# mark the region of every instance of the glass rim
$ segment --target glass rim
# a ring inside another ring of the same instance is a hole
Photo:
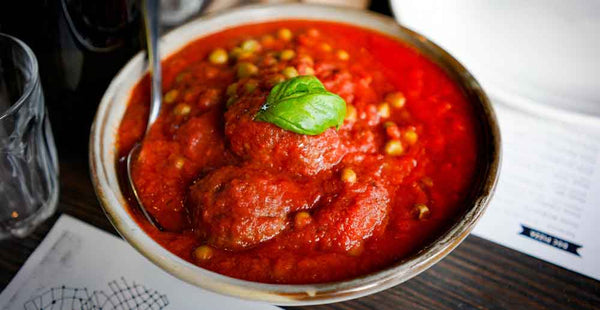
[[[38,82],[39,77],[38,70],[38,66],[37,59],[35,55],[29,46],[19,39],[13,36],[4,33],[0,33],[0,38],[5,38],[13,42],[23,50],[29,59],[31,66],[31,71],[32,79],[26,82],[24,87],[23,92],[17,101],[11,105],[8,109],[3,112],[0,112],[0,121],[4,119],[7,116],[13,113],[18,110],[31,95],[35,86]]]

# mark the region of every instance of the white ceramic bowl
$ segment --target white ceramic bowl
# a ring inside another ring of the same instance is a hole
[[[160,246],[139,227],[126,209],[126,200],[120,189],[116,170],[117,156],[115,147],[118,127],[124,114],[133,88],[146,72],[143,53],[137,54],[114,78],[101,101],[91,132],[89,157],[92,179],[97,195],[108,217],[120,234],[136,249],[159,267],[184,281],[211,291],[247,299],[264,301],[280,305],[303,305],[329,303],[351,299],[374,293],[401,283],[420,273],[441,259],[459,244],[469,233],[489,202],[496,183],[500,161],[500,137],[494,113],[485,95],[479,85],[459,63],[441,49],[422,36],[396,24],[393,19],[372,13],[350,9],[298,4],[265,6],[249,6],[217,15],[203,17],[178,28],[163,37],[160,42],[161,54],[165,58],[179,50],[195,39],[238,25],[276,20],[289,19],[319,20],[341,22],[376,30],[394,37],[415,47],[445,70],[459,84],[474,107],[481,127],[481,151],[478,174],[461,218],[433,242],[414,255],[383,270],[345,281],[319,284],[297,285],[266,284],[236,279],[203,269],[182,259]]]

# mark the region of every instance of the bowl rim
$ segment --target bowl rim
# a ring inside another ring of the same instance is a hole
[[[360,297],[386,289],[410,279],[439,261],[460,244],[471,231],[489,203],[498,180],[501,161],[501,148],[500,133],[494,110],[480,85],[458,61],[438,46],[421,35],[396,23],[394,19],[377,13],[347,8],[294,3],[288,4],[250,5],[219,13],[202,16],[170,31],[161,38],[161,50],[167,45],[173,46],[170,53],[162,53],[164,60],[198,38],[232,27],[269,21],[298,19],[332,21],[373,30],[392,37],[416,48],[445,71],[467,92],[471,93],[469,99],[476,98],[487,141],[488,151],[485,172],[477,193],[463,217],[425,247],[410,257],[373,273],[342,281],[316,284],[268,284],[232,278],[191,264],[165,249],[145,233],[137,224],[123,205],[124,199],[117,183],[117,191],[111,189],[111,170],[116,170],[114,145],[105,145],[111,141],[106,135],[116,136],[116,128],[108,128],[108,121],[113,117],[115,104],[126,104],[129,100],[132,88],[128,90],[125,103],[117,102],[119,90],[133,74],[137,75],[134,86],[145,73],[147,68],[140,69],[144,56],[143,51],[136,54],[114,77],[102,98],[91,128],[89,147],[90,174],[97,197],[107,217],[122,237],[139,252],[160,268],[188,283],[215,292],[245,299],[263,301],[281,305],[307,305],[331,303]],[[240,20],[227,27],[213,25],[214,31],[201,31],[197,29],[225,19],[244,16],[248,14],[259,19]],[[393,34],[381,28],[395,29]],[[122,113],[118,118],[117,127],[123,117]],[[376,25],[371,27],[367,23]]]

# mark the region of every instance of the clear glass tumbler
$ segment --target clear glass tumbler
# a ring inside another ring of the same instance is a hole
[[[38,224],[52,215],[55,211],[58,197],[58,164],[55,146],[47,114],[39,78],[37,61],[31,49],[21,41],[13,37],[0,33],[0,238],[5,238],[10,236],[23,237],[32,231]]]

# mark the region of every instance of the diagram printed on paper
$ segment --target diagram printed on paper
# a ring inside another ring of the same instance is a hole
[[[76,288],[64,286],[54,287],[31,299],[24,304],[24,310],[158,310],[165,309],[169,304],[167,296],[156,291],[148,289],[143,285],[133,282],[130,285],[123,277],[119,280],[114,280],[108,283],[109,291],[97,290],[91,292],[86,288]]]

